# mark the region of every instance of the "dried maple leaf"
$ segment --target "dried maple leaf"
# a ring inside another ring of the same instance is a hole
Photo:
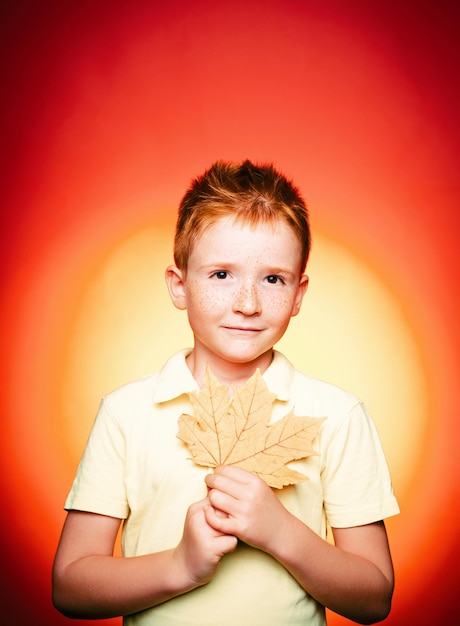
[[[195,415],[182,414],[179,420],[179,430],[177,436],[187,445],[196,464],[206,467],[216,467],[220,465],[234,465],[247,470],[261,477],[270,487],[279,488],[305,480],[306,476],[286,466],[289,462],[317,454],[312,445],[314,439],[324,418],[298,417],[292,412],[270,425],[272,407],[276,396],[268,390],[258,369],[243,387],[233,387],[233,398],[229,393],[228,387],[221,385],[208,368],[201,391],[188,394]]]

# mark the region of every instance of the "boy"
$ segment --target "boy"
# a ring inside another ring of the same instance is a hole
[[[68,511],[53,570],[53,601],[59,610],[70,617],[99,618],[125,615],[125,625],[197,626],[324,625],[325,606],[357,622],[370,623],[384,619],[389,612],[393,588],[393,570],[383,519],[399,512],[376,431],[359,400],[343,391],[300,374],[273,346],[282,338],[291,318],[298,313],[309,281],[304,273],[310,249],[310,231],[306,206],[296,187],[270,165],[257,166],[247,161],[240,164],[219,162],[194,181],[181,202],[175,237],[174,264],[166,269],[166,282],[175,307],[186,310],[194,338],[193,348],[174,355],[159,373],[122,387],[103,400],[75,480],[65,506]],[[298,416],[325,417],[314,445],[319,454],[295,463],[308,480],[276,491],[256,476],[238,467],[219,467],[213,472],[194,464],[184,444],[177,437],[179,416],[192,412],[188,394],[200,389],[207,365],[221,384],[239,387],[259,368],[269,390],[276,394],[272,419],[286,415],[292,407]],[[123,558],[113,557],[114,542],[123,521]],[[331,525],[335,546],[326,541],[326,521]]]

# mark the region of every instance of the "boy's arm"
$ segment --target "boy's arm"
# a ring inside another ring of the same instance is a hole
[[[274,549],[273,556],[278,559],[308,592],[326,607],[358,623],[370,624],[383,620],[390,612],[394,583],[392,565],[384,523],[380,522],[358,527],[339,529],[333,529],[335,546],[330,545],[295,518],[295,522]]]
[[[215,473],[207,476],[206,481],[210,489],[209,498],[213,507],[224,512],[226,516],[218,515],[211,509],[205,513],[208,521],[215,529],[233,534],[245,542],[270,554],[284,566],[310,595],[323,605],[348,618],[361,623],[372,623],[385,619],[390,609],[394,583],[392,563],[384,523],[380,522],[353,528],[333,529],[335,542],[334,546],[325,541],[297,518],[287,511],[273,492],[263,481],[249,473],[234,467],[216,468]]]
[[[206,522],[204,512],[209,505],[207,499],[191,505],[188,511],[182,539],[176,548],[148,555],[128,558],[113,557],[113,551],[121,520],[114,518],[86,512],[72,511],[67,515],[53,568],[53,602],[57,609],[69,617],[77,618],[100,619],[129,614],[149,608],[206,583],[213,577],[222,556],[236,547],[237,540],[211,528]]]

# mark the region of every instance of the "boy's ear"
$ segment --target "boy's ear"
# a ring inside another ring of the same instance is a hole
[[[294,303],[293,309],[291,315],[292,317],[297,315],[300,311],[303,299],[308,287],[309,281],[309,277],[306,275],[302,275],[299,282],[297,289],[296,296]]]
[[[165,273],[165,278],[171,299],[175,307],[181,310],[185,310],[187,308],[186,303],[186,299],[184,285],[184,279],[182,271],[174,265],[167,266]]]

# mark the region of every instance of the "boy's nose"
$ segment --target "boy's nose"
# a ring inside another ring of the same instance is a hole
[[[255,285],[251,284],[252,285],[244,285],[237,291],[235,295],[233,308],[235,312],[239,312],[245,315],[257,315],[260,311],[260,300],[258,291]]]

